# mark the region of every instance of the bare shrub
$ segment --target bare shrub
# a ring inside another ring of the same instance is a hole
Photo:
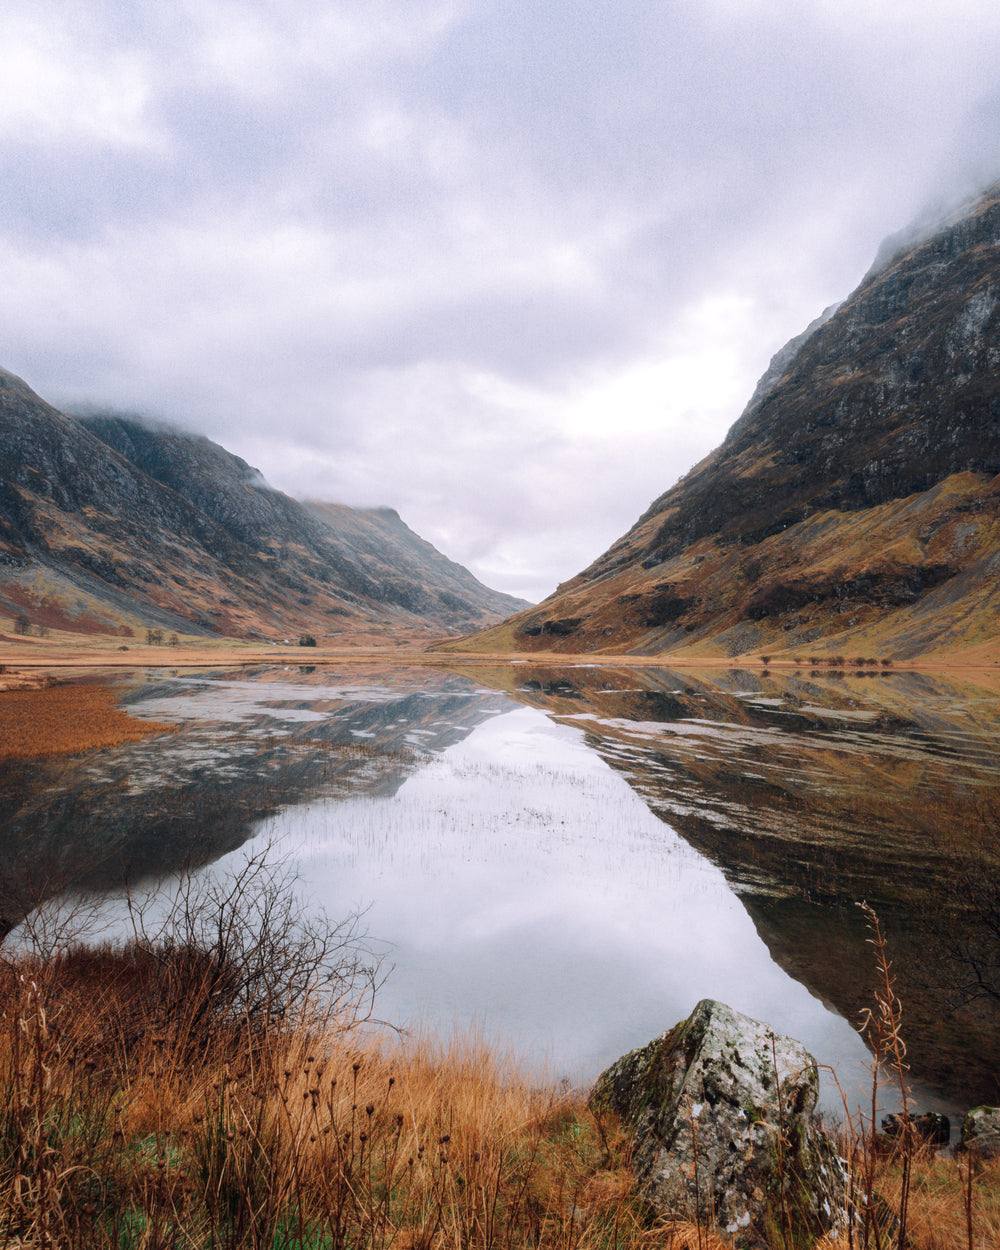
[[[194,1002],[199,1015],[257,1023],[288,1019],[321,1021],[334,1017],[355,1021],[370,1018],[376,991],[384,976],[381,958],[368,941],[357,912],[338,922],[316,908],[303,905],[294,871],[267,846],[247,856],[225,876],[184,872],[169,891],[161,887],[142,896],[130,890],[126,900],[133,935],[131,949],[156,963],[163,970],[168,1001],[179,1009]]]

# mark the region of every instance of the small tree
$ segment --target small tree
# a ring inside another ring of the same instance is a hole
[[[307,634],[303,634],[298,641],[298,645],[305,647],[316,647],[317,643],[314,636]]]
[[[148,628],[146,632],[146,640],[148,645],[161,645],[163,642],[163,630]]]
[[[23,613],[19,613],[15,618],[14,623],[14,634],[23,636],[27,635],[30,627],[30,622],[27,616]]]

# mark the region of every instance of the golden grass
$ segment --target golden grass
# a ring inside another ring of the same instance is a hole
[[[594,1119],[580,1095],[537,1083],[513,1058],[474,1034],[447,1040],[306,1024],[296,1027],[276,1016],[253,1024],[199,1010],[218,965],[175,950],[137,952],[107,949],[9,961],[0,968],[0,1247],[299,1247],[310,1250],[726,1250],[732,1243],[714,1229],[650,1217],[630,1170],[629,1138],[615,1122]],[[973,1177],[970,1241],[965,1163],[918,1155],[910,1161],[909,1244],[912,1250],[984,1250],[1000,1243],[1000,1162],[977,1165]],[[900,1164],[889,1157],[879,1162],[875,1192],[893,1208],[899,1199]],[[848,1243],[825,1238],[811,1250],[833,1250]]]
[[[909,1237],[914,1250],[970,1250],[993,1250],[1000,1245],[1000,1160],[976,1162],[961,1158],[939,1158],[931,1154],[921,1154],[914,1159],[911,1167],[908,1224]],[[880,1194],[891,1207],[898,1207],[902,1180],[898,1164],[891,1164],[881,1173],[878,1184]],[[968,1202],[967,1177],[971,1165],[973,1186],[970,1206]]]
[[[116,705],[113,691],[108,686],[79,686],[63,685],[40,690],[13,690],[0,692],[0,760],[63,755],[135,741],[176,728],[168,724],[134,719]]]
[[[0,996],[0,1246],[269,1246],[405,1248],[640,1245],[646,1232],[623,1158],[608,1168],[607,1141],[578,1099],[531,1083],[511,1060],[474,1037],[442,1044],[337,1029],[291,1029],[275,1017],[263,1028],[197,1011],[211,963],[185,965],[186,992],[179,998],[177,976],[161,974],[177,953],[160,952],[153,958],[106,950],[7,965]],[[167,1004],[156,987],[173,987]]]

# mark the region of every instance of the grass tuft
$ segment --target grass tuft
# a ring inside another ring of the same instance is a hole
[[[135,719],[117,706],[114,693],[109,686],[82,686],[62,685],[43,690],[10,690],[0,692],[0,760],[37,758],[78,753],[83,751],[120,745],[175,729],[173,725]]]

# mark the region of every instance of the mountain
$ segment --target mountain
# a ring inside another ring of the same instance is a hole
[[[891,239],[857,290],[779,352],[723,443],[652,504],[629,531],[593,564],[536,607],[448,649],[708,655],[813,652],[831,659],[835,652],[904,657],[996,647],[1000,628],[1000,187],[994,187],[925,236]]]
[[[0,473],[0,613],[26,616],[31,623],[83,632],[127,635],[142,627],[246,637],[372,635],[393,631],[458,632],[478,628],[524,606],[524,602],[488,589],[409,530],[394,511],[319,504],[305,505],[269,487],[257,470],[205,437],[115,414],[68,417],[43,401],[20,379],[0,370],[0,443],[5,451]]]

